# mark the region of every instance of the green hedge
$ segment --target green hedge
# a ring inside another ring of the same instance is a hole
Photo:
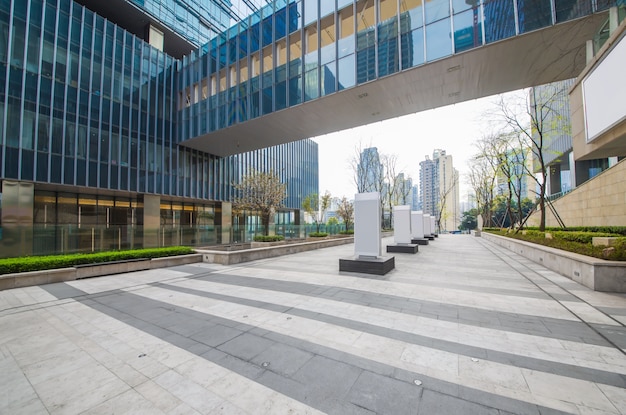
[[[574,242],[578,242],[584,244],[592,244],[592,237],[619,237],[621,234],[611,233],[596,232],[570,231],[556,231],[551,234],[555,237]]]
[[[546,227],[546,232],[555,232],[559,231],[568,232],[584,232],[603,233],[616,234],[626,236],[626,226],[581,226],[579,227],[569,227],[564,230],[564,229],[557,227]],[[538,230],[538,227],[528,227],[527,230]]]
[[[354,234],[354,230],[350,229],[351,230],[345,230],[339,231],[339,234],[344,235],[352,235]]]
[[[328,236],[328,233],[324,232],[311,232],[310,234],[309,232],[309,237],[324,237]]]
[[[47,256],[35,256],[0,259],[0,275],[3,274],[53,269],[71,267],[76,265],[89,264],[143,258],[156,258],[170,256],[189,254],[194,253],[193,249],[186,247],[169,247],[165,248],[154,248],[120,251],[113,251],[83,254],[74,254]]]
[[[284,240],[284,236],[280,235],[258,235],[254,237],[254,241],[257,242],[273,242],[280,241]]]

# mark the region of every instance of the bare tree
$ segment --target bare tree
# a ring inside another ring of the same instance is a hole
[[[471,186],[474,191],[476,199],[478,212],[482,216],[484,227],[489,227],[493,226],[492,221],[492,202],[494,198],[494,193],[496,177],[493,170],[490,160],[479,153],[473,157],[469,164],[469,181]]]
[[[516,135],[521,142],[520,147],[526,146],[530,149],[533,156],[534,165],[533,169],[527,169],[529,174],[535,181],[539,190],[537,194],[540,213],[540,230],[545,230],[546,189],[548,172],[546,161],[546,150],[554,136],[559,135],[565,127],[560,122],[563,118],[560,112],[562,104],[559,100],[565,87],[559,84],[551,84],[540,88],[531,88],[529,95],[514,95],[507,99],[500,95],[497,105],[499,115],[506,125],[509,131]]]
[[[451,181],[443,181],[443,187],[439,187],[438,202],[438,206],[437,225],[441,234],[442,221],[445,222],[449,215],[447,208],[448,197],[457,189],[459,178],[458,172],[455,170]]]
[[[382,167],[379,155],[377,151],[365,151],[374,148],[373,146],[364,147],[361,142],[355,147],[354,155],[350,160],[350,166],[354,174],[353,178],[357,189],[357,193],[374,192],[382,192],[382,184],[384,180]]]
[[[261,219],[264,234],[268,235],[271,215],[284,206],[283,202],[286,197],[286,184],[281,183],[279,177],[272,171],[266,173],[253,170],[242,178],[240,183],[234,183],[233,186],[237,193],[233,201],[233,209],[236,211],[245,211],[258,214]]]
[[[400,190],[399,188],[400,184],[398,179],[399,175],[397,172],[397,155],[382,155],[381,160],[383,167],[384,177],[381,196],[382,205],[387,208],[389,213],[389,228],[393,227],[393,207],[397,202],[397,196]],[[384,207],[383,210],[383,215],[382,219],[384,224]]]

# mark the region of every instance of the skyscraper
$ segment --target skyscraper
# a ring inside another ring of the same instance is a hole
[[[383,168],[378,151],[376,147],[371,147],[363,150],[360,154],[360,158],[357,167],[357,190],[359,193],[368,192],[381,192],[383,188],[384,175]]]

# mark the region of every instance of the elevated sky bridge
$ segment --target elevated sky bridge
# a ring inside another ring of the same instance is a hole
[[[183,60],[179,74],[179,111],[182,145],[220,156],[225,156],[324,134],[508,91],[576,77],[586,64],[586,44],[606,19],[607,3],[602,11],[597,3],[569,2],[565,5],[558,0],[533,2],[501,0],[472,4],[435,0],[423,4],[420,0],[343,1],[347,5],[324,16],[321,9],[315,10],[317,18],[310,21],[300,3],[283,1],[284,9],[275,8],[271,17],[261,17],[229,30],[228,35],[206,46],[204,51]],[[432,139],[422,136],[416,124],[415,139]],[[264,37],[270,24],[269,43]]]

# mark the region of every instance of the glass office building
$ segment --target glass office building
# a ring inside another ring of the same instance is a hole
[[[70,0],[0,0],[0,7],[0,162],[2,225],[1,254],[10,254],[11,243],[32,246],[32,250],[21,248],[20,253],[79,250],[100,238],[105,248],[176,243],[194,244],[227,242],[231,216],[228,202],[234,197],[233,183],[252,169],[276,171],[289,186],[285,210],[276,220],[297,222],[301,197],[318,191],[317,166],[317,143],[306,140],[227,157],[219,157],[180,146],[177,101],[180,62],[117,25]],[[193,229],[200,225],[224,231],[202,240]],[[24,237],[23,227],[34,226],[34,231]],[[148,238],[148,230],[158,232]]]

